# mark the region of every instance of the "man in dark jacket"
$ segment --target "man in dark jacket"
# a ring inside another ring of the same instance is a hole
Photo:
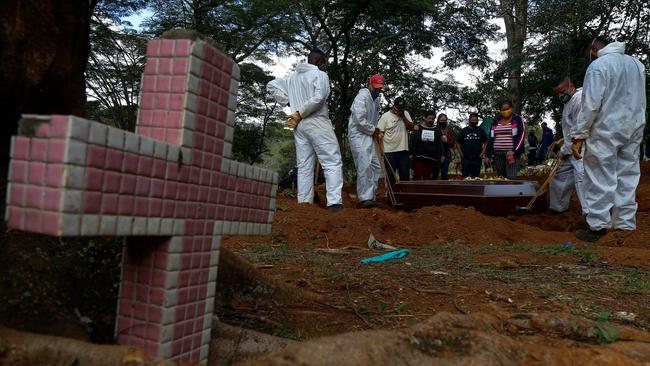
[[[414,156],[414,180],[437,180],[439,175],[440,167],[440,161],[443,149],[442,137],[440,131],[434,127],[434,123],[436,115],[434,111],[428,111],[425,115],[423,122],[418,130],[411,132],[412,152]]]
[[[554,138],[554,134],[553,130],[548,127],[546,122],[541,123],[542,131],[542,137],[540,146],[538,152],[538,161],[541,162],[546,159],[547,151],[548,153],[548,148],[553,142]]]
[[[477,113],[471,113],[469,117],[469,126],[462,129],[457,139],[457,145],[462,164],[462,174],[464,178],[470,177],[472,178],[476,178],[480,177],[481,164],[485,152],[487,140],[487,136],[484,130],[477,126],[479,117]]]

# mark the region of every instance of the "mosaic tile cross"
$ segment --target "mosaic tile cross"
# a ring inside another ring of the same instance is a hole
[[[116,324],[116,337],[119,344],[140,346],[150,354],[181,362],[207,361],[214,305],[218,257],[221,234],[270,234],[277,188],[277,174],[230,160],[239,75],[239,66],[208,42],[197,38],[151,40],[148,45],[136,134],[72,116],[25,116],[12,142],[6,217],[8,227],[21,230],[58,236],[126,236]]]

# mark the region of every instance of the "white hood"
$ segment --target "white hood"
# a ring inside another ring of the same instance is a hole
[[[608,54],[617,53],[623,54],[625,51],[625,43],[623,42],[612,42],[600,50],[598,52],[598,57],[600,57]]]
[[[301,63],[296,66],[296,72],[299,73],[304,73],[309,71],[318,70],[319,70],[317,66],[307,63]]]

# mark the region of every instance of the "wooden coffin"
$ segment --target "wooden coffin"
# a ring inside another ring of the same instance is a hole
[[[405,209],[412,210],[426,206],[453,205],[468,207],[473,207],[477,210],[488,215],[505,216],[517,213],[517,207],[523,207],[527,206],[540,185],[534,181],[485,180],[463,181],[409,181],[396,183],[394,191],[397,202],[404,204]],[[536,199],[536,201],[532,208],[533,212],[545,211],[547,204],[547,192]]]

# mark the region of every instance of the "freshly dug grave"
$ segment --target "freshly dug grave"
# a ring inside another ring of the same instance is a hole
[[[391,348],[391,354],[381,353],[371,362],[388,364],[441,363],[455,364],[454,348],[445,348],[445,338],[436,333],[437,326],[452,335],[452,341],[471,329],[467,351],[476,362],[487,364],[495,359],[481,357],[485,342],[498,342],[500,352],[525,352],[530,358],[510,357],[513,363],[534,364],[562,364],[559,358],[544,359],[544,354],[563,355],[573,364],[597,364],[611,359],[622,364],[645,362],[641,356],[649,354],[640,341],[623,341],[622,332],[608,331],[611,327],[627,326],[642,332],[650,330],[650,163],[642,164],[643,174],[636,196],[639,203],[638,229],[632,233],[612,232],[594,245],[578,242],[571,231],[584,225],[575,203],[568,213],[497,217],[485,216],[472,209],[450,206],[424,208],[414,212],[403,212],[386,207],[367,210],[355,209],[354,189],[346,190],[345,209],[335,215],[316,205],[297,205],[293,191],[281,191],[271,237],[232,237],[223,239],[216,311],[220,321],[299,342],[273,358],[275,364],[299,358],[302,343],[319,342],[319,338],[343,334],[344,340],[366,337],[379,345],[420,330],[437,351],[417,346]],[[0,324],[34,332],[88,339],[111,344],[121,241],[113,238],[62,239],[4,230],[1,237],[4,249],[0,259],[5,274],[0,281]],[[260,335],[252,336],[252,347],[244,350],[247,341],[238,334],[209,358],[211,366],[249,359],[292,342],[260,340]],[[572,335],[525,324],[512,328],[513,319],[538,316],[559,321],[573,314],[583,321],[595,321],[587,335]],[[358,260],[382,253],[366,248],[370,232],[380,241],[412,252],[404,259],[362,266]],[[346,340],[338,351],[322,359],[324,364],[337,362],[337,352],[350,358],[367,356],[362,344],[356,352]],[[468,315],[472,325],[464,328],[456,323],[441,323],[431,320],[443,314]],[[486,316],[498,318],[497,329],[489,332],[474,323]],[[93,320],[92,329],[80,324],[74,308]],[[235,351],[224,351],[230,341]],[[324,350],[330,341],[323,339]],[[322,185],[317,188],[324,198]]]
[[[641,364],[648,361],[648,331],[650,327],[650,203],[650,164],[643,162],[643,176],[636,195],[639,202],[638,229],[633,232],[611,232],[596,244],[580,243],[572,232],[585,226],[575,202],[569,212],[558,215],[548,213],[507,217],[486,216],[472,209],[452,206],[428,207],[412,212],[402,212],[391,208],[355,209],[354,189],[348,190],[344,210],[333,215],[318,205],[297,205],[292,191],[279,192],[272,237],[229,237],[221,245],[248,261],[265,280],[284,285],[280,293],[247,288],[223,298],[218,315],[227,322],[306,342],[292,345],[269,358],[253,359],[250,364],[326,364],[345,363],[424,364]],[[381,242],[412,251],[405,259],[363,266],[358,260],[382,253],[367,248],[368,237],[371,233]],[[561,322],[573,330],[573,322],[596,321],[587,333],[580,335],[533,326],[514,329],[509,319],[539,317],[549,320],[544,324]],[[620,331],[607,332],[607,328],[628,325],[642,334],[643,341],[622,341]],[[426,349],[413,344],[409,337],[422,331],[430,341]],[[467,314],[467,326],[438,320]],[[488,331],[480,327],[486,316],[497,327]],[[457,341],[461,346],[459,351],[445,344]],[[291,288],[304,296],[286,295]],[[324,189],[319,185],[318,190],[324,198]]]

